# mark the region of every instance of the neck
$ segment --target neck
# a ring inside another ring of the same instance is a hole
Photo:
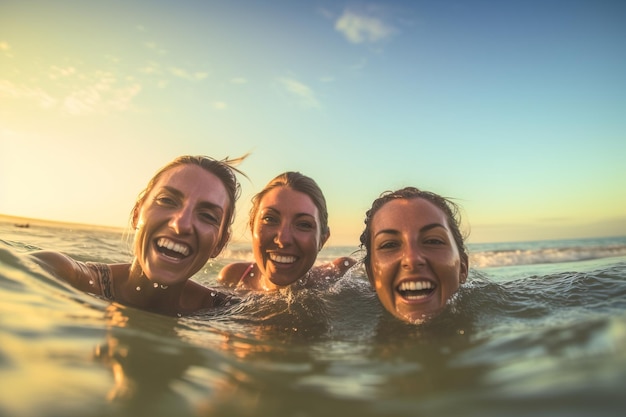
[[[134,261],[129,270],[128,278],[124,282],[120,283],[119,288],[120,301],[124,301],[135,306],[160,312],[165,312],[174,313],[180,310],[180,301],[182,293],[184,287],[184,283],[169,286],[159,283],[157,278],[152,278],[145,275],[138,263]]]

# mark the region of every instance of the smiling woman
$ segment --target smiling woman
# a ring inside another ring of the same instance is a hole
[[[236,201],[241,191],[235,173],[242,173],[233,167],[245,158],[217,160],[203,156],[181,156],[166,165],[155,174],[137,200],[132,211],[132,224],[135,229],[134,246],[134,257],[131,263],[108,264],[77,261],[59,252],[45,251],[30,252],[24,256],[42,267],[47,272],[81,290],[129,305],[164,314],[177,315],[230,304],[231,296],[203,286],[189,279],[205,265],[209,258],[217,257],[229,240]]]
[[[368,277],[384,307],[397,318],[412,323],[421,323],[441,312],[468,276],[468,257],[459,225],[460,221],[456,204],[436,194],[411,187],[407,187],[396,191],[384,193],[375,201],[367,212],[365,221],[366,227],[359,240],[366,251],[364,262]]]
[[[255,263],[235,263],[225,266],[220,272],[218,280],[227,286],[245,289],[270,291],[288,287],[297,281],[303,288],[330,282],[344,275],[347,270],[355,264],[355,260],[348,257],[340,257],[327,264],[314,266],[318,255],[329,237],[328,214],[325,197],[317,184],[313,179],[298,172],[289,171],[281,174],[270,181],[253,199],[250,214],[250,226],[252,233],[252,243]]]

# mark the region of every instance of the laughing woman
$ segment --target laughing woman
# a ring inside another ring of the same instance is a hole
[[[203,156],[181,156],[166,165],[155,174],[137,200],[132,211],[131,223],[135,231],[133,249],[134,257],[131,263],[115,264],[80,262],[58,252],[48,251],[31,252],[25,255],[55,277],[64,280],[78,289],[101,296],[109,300],[164,314],[174,315],[190,313],[223,305],[229,302],[229,296],[201,285],[189,279],[204,266],[207,261],[220,253],[229,239],[236,201],[240,193],[240,186],[234,173],[242,173],[233,167],[245,158],[217,160]]]
[[[411,187],[407,187],[396,191],[383,193],[366,213],[365,228],[360,238],[361,244],[365,249],[364,263],[368,277],[382,304],[395,317],[408,322],[418,324],[440,313],[468,276],[468,257],[460,227],[460,222],[457,204],[436,194]]]
[[[252,244],[255,262],[235,263],[225,266],[219,274],[218,281],[226,286],[248,290],[273,291],[288,287],[297,282],[302,287],[312,287],[333,282],[345,274],[348,269],[355,264],[355,260],[348,257],[341,257],[325,264],[315,265],[319,253],[330,236],[327,207],[325,197],[316,182],[311,178],[298,172],[289,171],[281,174],[273,179],[253,198],[249,222],[252,234]]]

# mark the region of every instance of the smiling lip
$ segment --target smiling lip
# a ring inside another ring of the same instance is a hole
[[[288,255],[281,255],[273,253],[269,253],[269,259],[273,262],[280,264],[292,264],[296,262],[298,258],[296,256]]]
[[[156,246],[158,251],[162,254],[170,258],[179,260],[185,258],[190,255],[191,251],[190,246],[184,243],[177,242],[166,237],[161,237],[156,240]]]
[[[422,279],[412,279],[408,280],[405,280],[396,286],[395,290],[398,295],[404,300],[411,302],[423,301],[430,297],[434,292],[436,288],[436,284],[430,280]]]

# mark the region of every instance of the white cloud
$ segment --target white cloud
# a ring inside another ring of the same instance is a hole
[[[295,95],[299,99],[300,103],[307,107],[319,107],[320,105],[312,89],[306,85],[296,80],[289,78],[282,78],[278,80],[285,88],[290,94]]]
[[[358,14],[352,11],[345,11],[341,17],[335,22],[335,29],[340,32],[352,43],[377,42],[386,39],[393,35],[395,29],[384,22],[379,18]]]
[[[3,55],[4,57],[13,59],[14,56],[11,51],[11,47],[8,43],[4,41],[0,41],[0,51]]]
[[[219,102],[214,102],[213,105],[214,108],[220,110],[226,109],[228,107],[226,103],[225,102],[221,102],[217,101]]]
[[[154,62],[148,62],[146,65],[138,69],[139,72],[142,73],[150,75],[157,74],[161,74],[162,70],[161,72],[160,66],[158,63]]]
[[[7,96],[16,99],[23,99],[35,101],[41,108],[50,108],[56,106],[57,100],[40,88],[33,88],[21,85],[17,85],[7,80],[0,80],[0,96]]]
[[[241,77],[235,77],[231,79],[230,82],[234,84],[247,84],[248,82],[249,81],[245,78]]]
[[[48,76],[49,78],[54,80],[61,77],[69,77],[73,76],[76,72],[76,69],[73,67],[67,67],[61,68],[63,67],[52,66],[50,72]]]
[[[172,67],[170,69],[170,73],[179,78],[184,79],[191,81],[199,81],[207,78],[209,74],[206,72],[189,72],[183,68]]]
[[[136,83],[125,86],[119,86],[115,77],[108,73],[100,73],[98,79],[81,89],[75,90],[71,92],[67,95],[62,104],[62,108],[71,115],[78,115],[92,113],[104,113],[112,111],[123,111],[128,110],[133,99],[141,90],[141,86]]]
[[[167,54],[167,50],[164,49],[154,42],[145,42],[144,45],[149,49],[155,52],[160,55],[165,55]]]
[[[74,81],[71,85],[61,84],[56,84],[49,88],[57,93],[52,94],[42,87],[32,87],[25,85],[16,84],[6,80],[0,80],[0,97],[7,97],[12,99],[30,101],[44,109],[57,109],[75,116],[92,113],[105,113],[113,111],[123,111],[129,109],[134,98],[141,90],[141,85],[132,82],[121,84],[112,73],[100,71],[93,74],[81,74],[74,68],[65,68],[53,67],[49,78],[55,82],[63,76]]]

